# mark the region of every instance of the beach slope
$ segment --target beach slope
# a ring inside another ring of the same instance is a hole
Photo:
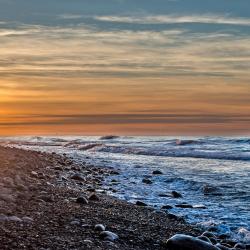
[[[157,212],[150,208],[138,206],[115,199],[102,192],[102,181],[105,176],[118,174],[113,170],[105,168],[89,166],[75,163],[70,157],[53,154],[49,154],[18,149],[0,147],[0,229],[1,249],[131,249],[165,249],[166,240],[177,233],[185,233],[191,235],[197,235],[198,231],[180,219],[173,218],[164,212]],[[105,229],[105,233],[101,232]]]

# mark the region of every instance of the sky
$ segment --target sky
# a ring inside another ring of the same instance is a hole
[[[250,134],[250,0],[244,0],[98,0],[0,0],[0,135],[59,135],[70,134],[88,135],[111,134],[138,135],[237,135]]]

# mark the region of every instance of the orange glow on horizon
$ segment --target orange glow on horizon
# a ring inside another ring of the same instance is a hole
[[[211,134],[247,134],[249,123],[248,117],[250,104],[247,97],[245,101],[241,98],[250,91],[248,83],[241,83],[234,85],[229,81],[213,78],[206,79],[202,78],[168,77],[170,78],[135,78],[131,79],[113,78],[104,79],[78,78],[74,79],[75,84],[70,84],[72,79],[49,78],[21,79],[16,79],[1,81],[1,86],[8,86],[0,92],[1,99],[0,114],[0,135],[45,134],[76,134],[89,135],[113,133],[117,134],[146,135]],[[209,85],[205,83],[211,81]]]

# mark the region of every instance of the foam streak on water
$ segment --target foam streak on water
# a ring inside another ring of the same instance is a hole
[[[183,215],[189,222],[210,225],[215,225],[224,233],[235,232],[240,229],[239,238],[245,232],[243,240],[250,240],[247,232],[250,228],[250,138],[225,138],[219,137],[189,138],[183,138],[176,143],[176,138],[166,137],[122,137],[101,140],[97,137],[58,137],[54,138],[46,137],[25,137],[21,138],[2,138],[3,144],[51,152],[55,151],[69,154],[76,158],[83,158],[91,164],[106,167],[113,167],[119,169],[121,174],[115,178],[119,183],[112,183],[113,177],[105,181],[107,185],[113,184],[117,192],[111,194],[131,202],[141,200],[159,209],[162,205],[173,205],[185,202],[192,205],[205,205],[207,209],[192,209],[174,208],[170,211],[176,214]],[[183,199],[174,199],[170,197],[161,197],[173,190],[183,193]],[[144,177],[153,181],[151,185],[141,183]],[[152,175],[153,170],[161,170],[163,175]]]

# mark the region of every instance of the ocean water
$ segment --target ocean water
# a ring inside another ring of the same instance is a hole
[[[208,137],[196,138],[152,137],[116,137],[112,138],[88,137],[35,137],[1,138],[1,144],[5,145],[49,152],[66,153],[78,160],[83,160],[89,164],[104,167],[113,167],[120,171],[121,175],[109,177],[105,180],[105,185],[108,189],[111,185],[116,191],[109,194],[133,203],[140,200],[158,209],[165,205],[170,205],[174,207],[168,211],[174,214],[182,216],[190,223],[215,230],[218,234],[227,234],[231,237],[244,242],[250,243],[250,138],[242,138]],[[178,208],[174,205],[185,203],[195,206],[204,205],[206,209],[196,208]],[[169,195],[171,191],[181,192],[183,198],[175,199]],[[161,170],[163,175],[152,175],[153,170]],[[150,179],[153,184],[145,184],[141,181],[145,178]]]

